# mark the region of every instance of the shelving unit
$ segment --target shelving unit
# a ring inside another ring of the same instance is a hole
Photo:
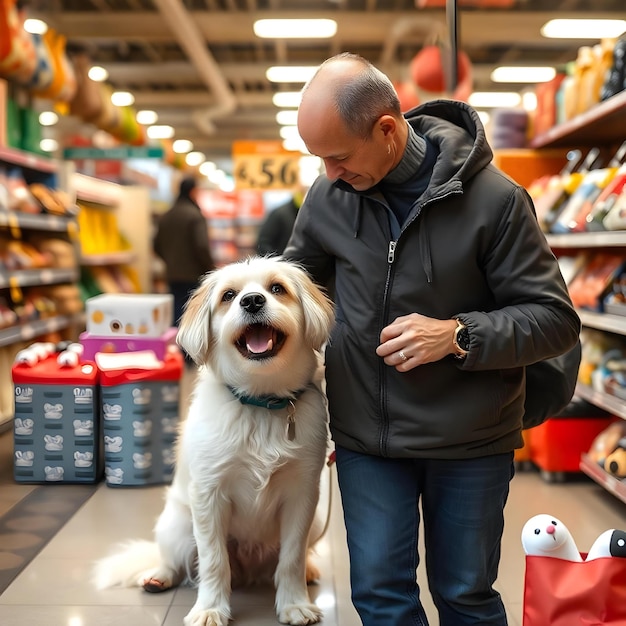
[[[83,245],[80,255],[80,265],[84,268],[106,268],[122,271],[126,268],[133,277],[136,284],[135,292],[151,292],[151,239],[146,233],[151,233],[151,213],[149,189],[139,186],[125,186],[79,173],[74,170],[73,164],[68,163],[63,166],[63,177],[69,190],[83,210],[109,213],[116,225],[115,230],[119,238],[115,246],[98,246],[95,250]],[[120,248],[121,237],[127,247]]]
[[[11,364],[15,354],[28,342],[36,341],[45,336],[59,333],[66,339],[77,339],[83,313],[69,314],[61,309],[55,314],[34,319],[23,320],[12,326],[0,328],[0,352],[2,356],[2,370],[0,374],[0,426],[10,421],[13,414],[13,400],[11,374]],[[30,213],[0,209],[0,229],[12,241],[28,240],[33,235],[47,234],[53,239],[59,238],[70,244],[76,244],[78,228],[76,217],[68,215],[58,215],[47,213]],[[75,285],[79,280],[78,251],[76,247],[75,262],[72,267],[52,267],[0,270],[0,290],[8,295],[21,296],[23,290],[34,288],[48,288],[52,286]],[[9,171],[17,170],[27,184],[40,183],[49,188],[62,189],[61,165],[57,161],[11,148],[0,146],[0,166]]]
[[[608,152],[613,151],[626,139],[626,90],[581,115],[533,139],[529,147],[540,154],[544,151],[554,154],[554,148],[568,149],[598,147]],[[623,248],[626,258],[626,231],[608,231],[557,235],[547,234],[547,241],[554,250],[576,249],[581,250],[607,248],[616,249]],[[580,463],[580,470],[622,501],[626,503],[626,480],[620,480],[604,471],[599,465],[583,454]],[[587,385],[577,384],[576,395],[626,421],[626,401],[612,395],[599,392]],[[619,335],[626,336],[626,317],[585,310],[578,311],[583,326]]]

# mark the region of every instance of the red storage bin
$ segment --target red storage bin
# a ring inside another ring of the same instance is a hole
[[[542,476],[545,480],[552,482],[563,479],[567,473],[579,473],[581,455],[589,450],[595,437],[613,422],[619,418],[597,408],[587,402],[576,399],[560,414],[547,420],[542,424],[527,431],[527,438],[530,460],[541,470]]]

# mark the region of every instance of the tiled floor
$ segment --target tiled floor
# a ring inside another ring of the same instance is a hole
[[[96,591],[90,583],[92,561],[108,553],[114,543],[127,538],[150,538],[153,522],[162,507],[162,487],[115,489],[102,484],[90,498],[0,596],[0,625],[6,626],[178,626],[196,598],[193,589],[182,588],[161,594],[149,594],[137,589]],[[506,527],[498,588],[502,593],[509,616],[510,626],[521,626],[524,557],[520,541],[521,528],[527,519],[536,513],[550,513],[567,524],[576,540],[580,550],[586,550],[601,532],[610,528],[626,528],[626,506],[594,483],[584,478],[561,484],[546,483],[536,471],[519,471],[513,481],[506,513]],[[325,610],[324,626],[356,626],[360,623],[350,603],[347,556],[340,501],[333,470],[327,470],[325,501],[331,497],[329,528],[318,547],[317,561],[322,573],[320,584],[310,588],[312,599]],[[234,624],[238,626],[276,626],[272,588],[235,591],[233,595]],[[0,517],[34,488],[13,483],[11,460],[12,434],[0,435]],[[432,626],[439,624],[427,593],[422,593]],[[0,536],[0,567],[2,567],[2,540],[11,545],[15,538]],[[425,590],[423,571],[418,576]],[[37,513],[32,513],[35,527]]]

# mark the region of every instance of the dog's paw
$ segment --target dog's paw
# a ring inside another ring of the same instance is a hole
[[[141,580],[140,583],[144,590],[151,593],[158,593],[169,590],[172,586],[172,583],[169,581],[163,581],[158,579],[154,577],[149,577]]]
[[[216,609],[200,610],[192,609],[183,620],[184,626],[227,626],[230,618]],[[301,622],[305,624],[309,622]]]
[[[313,624],[321,621],[323,615],[321,610],[316,605],[312,604],[292,605],[286,605],[278,614],[278,620],[282,623],[297,626]]]

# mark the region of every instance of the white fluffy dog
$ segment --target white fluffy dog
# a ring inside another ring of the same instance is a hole
[[[132,541],[119,552],[96,563],[95,581],[98,588],[139,585],[148,591],[163,591],[187,579],[198,583],[197,600],[184,620],[185,626],[225,626],[231,617],[230,605],[231,585],[244,584],[273,573],[276,589],[275,604],[279,622],[296,625],[317,623],[322,613],[309,599],[306,583],[318,577],[318,571],[307,561],[312,544],[319,538],[322,526],[315,514],[328,441],[326,400],[323,393],[319,350],[328,338],[334,319],[332,303],[298,265],[276,258],[255,258],[223,267],[207,275],[188,303],[180,323],[178,342],[201,367],[186,420],[182,424],[177,447],[176,472],[155,530],[155,542]]]

